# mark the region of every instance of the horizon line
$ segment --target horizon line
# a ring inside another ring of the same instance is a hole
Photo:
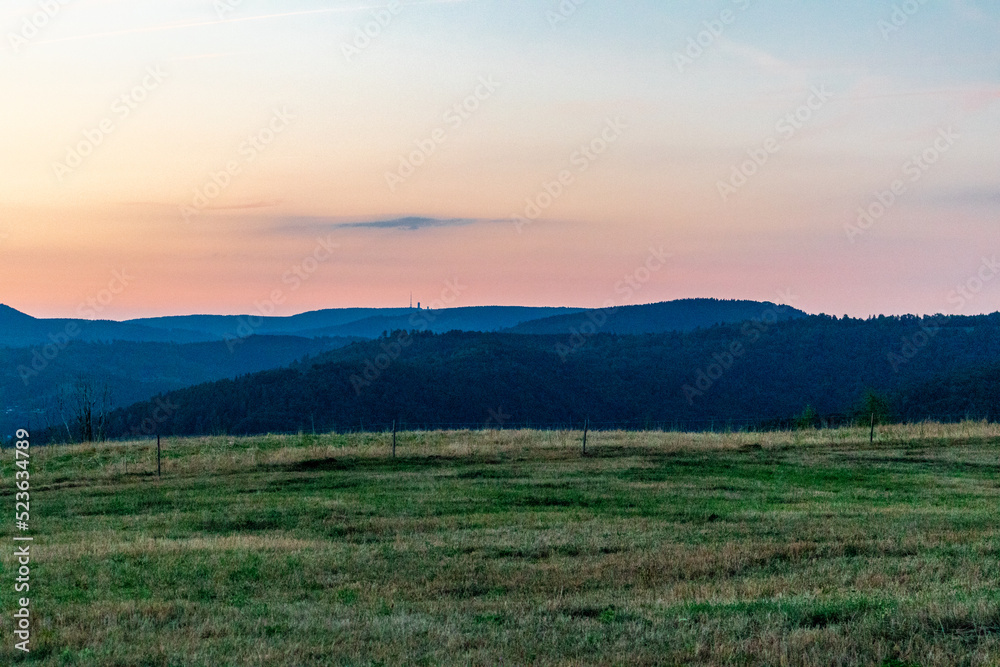
[[[880,317],[915,317],[923,319],[941,317],[973,317],[997,314],[1000,310],[977,313],[926,313],[922,314],[910,312],[896,313],[872,313],[855,316],[845,314],[841,316],[825,312],[810,312],[790,304],[773,301],[741,298],[699,297],[686,297],[670,300],[603,306],[548,305],[532,306],[517,304],[481,304],[435,308],[424,306],[336,306],[306,310],[286,315],[266,315],[251,312],[233,313],[215,313],[203,312],[149,315],[120,319],[71,316],[38,317],[5,303],[0,303],[0,309],[6,308],[33,320],[41,321],[64,320],[91,322],[133,323],[148,320],[197,317],[240,318],[250,317],[274,320],[284,320],[304,315],[329,311],[347,311],[351,310],[419,312],[428,311],[439,312],[480,308],[516,308],[540,310],[547,309],[570,310],[578,312],[649,306],[661,304],[700,301],[735,302],[754,303],[792,309],[811,317],[825,316],[837,319],[868,320]]]

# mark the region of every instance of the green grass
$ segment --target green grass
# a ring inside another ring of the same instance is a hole
[[[32,564],[33,653],[14,652],[9,615],[14,610],[12,520],[0,525],[2,556],[0,664],[79,665],[670,665],[1000,665],[1000,429],[984,424],[902,426],[883,430],[873,446],[862,429],[771,434],[592,433],[586,458],[579,454],[579,433],[513,432],[400,434],[398,459],[389,458],[385,434],[164,440],[163,479],[155,476],[155,449],[146,442],[32,450],[32,516],[35,552]],[[13,455],[6,449],[0,469],[0,505],[13,513]]]

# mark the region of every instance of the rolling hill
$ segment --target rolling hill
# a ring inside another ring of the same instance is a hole
[[[184,344],[119,341],[112,343],[69,341],[65,347],[0,349],[0,432],[9,433],[18,428],[56,423],[60,421],[58,401],[71,402],[75,384],[82,382],[102,393],[106,388],[112,406],[125,406],[168,391],[222,378],[229,378],[287,365],[308,355],[317,355],[348,344],[352,339],[336,338],[309,339],[285,336],[254,336],[243,339],[237,344],[218,341]]]
[[[897,415],[915,418],[997,417],[995,402],[962,402],[954,393],[967,385],[951,379],[974,378],[978,368],[994,367],[1000,355],[1000,314],[976,317],[883,317],[867,320],[814,316],[772,322],[762,319],[692,331],[642,335],[596,334],[568,355],[561,348],[569,336],[453,332],[441,335],[398,332],[384,339],[356,343],[290,367],[172,392],[165,398],[180,407],[164,430],[176,434],[281,432],[302,429],[349,429],[386,427],[395,419],[407,425],[551,425],[579,423],[587,416],[597,424],[637,427],[671,425],[691,429],[753,424],[793,417],[811,405],[820,415],[843,416],[856,409],[869,390],[885,396]],[[156,407],[146,402],[114,413],[114,431],[124,434]],[[928,386],[939,389],[927,399]]]
[[[795,309],[766,302],[692,299],[652,304],[620,307],[612,310],[546,307],[486,306],[437,309],[390,309],[356,308],[319,310],[286,317],[197,315],[134,319],[125,321],[36,318],[0,304],[0,347],[61,346],[70,341],[95,342],[127,341],[189,343],[241,339],[249,336],[354,337],[375,339],[387,331],[404,329],[441,333],[454,330],[481,332],[505,331],[528,334],[564,334],[591,326],[604,333],[634,334],[692,330],[696,328],[747,320],[771,311],[781,320],[807,315]]]
[[[0,305],[0,347],[23,347],[65,344],[70,341],[97,342],[115,341],[188,343],[239,339],[254,335],[276,335],[314,338],[342,336],[376,338],[384,331],[403,328],[441,332],[450,330],[497,331],[535,319],[576,312],[581,309],[561,308],[499,306],[444,309],[439,310],[355,308],[321,310],[285,317],[199,315],[146,318],[123,321],[71,319],[38,319],[4,305]]]
[[[806,317],[806,313],[788,306],[780,306],[769,302],[705,299],[687,299],[667,302],[564,314],[528,321],[506,329],[511,333],[534,334],[560,334],[595,331],[628,335],[662,333],[672,331],[689,331],[721,324],[741,322],[768,314],[779,320]]]

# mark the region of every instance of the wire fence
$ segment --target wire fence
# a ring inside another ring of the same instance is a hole
[[[624,431],[629,432],[655,432],[692,433],[771,432],[804,429],[834,429],[855,426],[869,427],[873,417],[852,413],[837,413],[813,416],[735,417],[660,419],[600,420],[583,419],[550,421],[532,421],[492,420],[472,422],[409,419],[359,421],[355,424],[307,422],[298,428],[281,430],[251,431],[219,429],[197,434],[175,432],[165,423],[159,435],[172,437],[205,436],[226,436],[237,437],[267,435],[388,433],[393,432],[480,431],[498,430],[503,431],[528,430],[558,432],[590,430],[596,432]],[[891,420],[875,419],[877,425],[930,422],[943,423],[957,423],[965,421],[995,423],[1000,420],[1000,414],[966,412],[928,415],[923,417]],[[155,433],[122,435],[107,440],[113,441],[125,441],[155,437]]]
[[[869,426],[872,418],[855,412],[806,416],[744,417],[704,417],[696,418],[603,420],[590,418],[549,421],[519,421],[496,419],[473,422],[410,419],[382,420],[359,420],[355,423],[320,423],[311,419],[296,428],[251,430],[239,429],[207,429],[201,433],[187,433],[172,429],[170,423],[160,424],[159,432],[136,432],[101,439],[101,441],[118,442],[153,439],[158,435],[169,437],[224,436],[235,437],[267,435],[388,433],[393,431],[404,432],[527,430],[556,432],[579,431],[609,432],[613,431],[693,433],[771,432],[804,429],[833,429],[854,426]],[[878,425],[928,422],[955,423],[966,421],[998,423],[1000,414],[971,412],[936,414],[892,420],[878,419]],[[56,431],[51,433],[47,442],[40,438],[38,445],[70,444]],[[0,437],[0,448],[5,447],[4,439]]]

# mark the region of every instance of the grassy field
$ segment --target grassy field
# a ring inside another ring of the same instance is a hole
[[[871,447],[866,429],[754,434],[591,433],[587,457],[580,456],[579,433],[471,432],[400,434],[398,458],[390,459],[387,435],[313,435],[164,440],[163,479],[155,477],[155,448],[149,442],[32,449],[32,515],[35,553],[32,565],[33,652],[27,657],[13,649],[13,454],[5,449],[2,466],[2,558],[0,663],[59,665],[670,665],[1000,665],[1000,427],[969,423],[885,428]]]

